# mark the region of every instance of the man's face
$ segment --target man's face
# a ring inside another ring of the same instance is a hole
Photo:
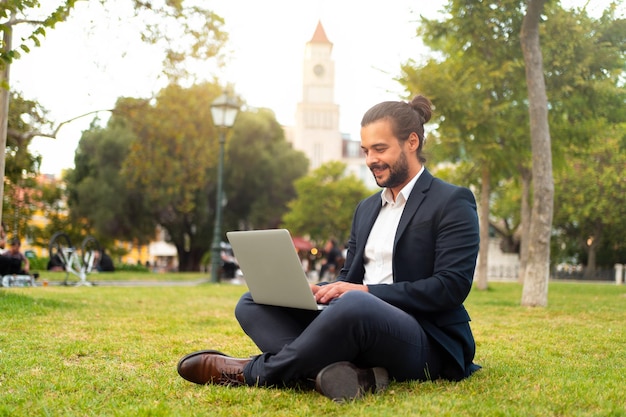
[[[420,167],[414,152],[413,144],[411,140],[401,143],[393,134],[390,122],[383,119],[364,126],[361,130],[361,146],[366,156],[366,163],[374,176],[377,186],[391,188],[395,196],[410,180],[418,171]]]

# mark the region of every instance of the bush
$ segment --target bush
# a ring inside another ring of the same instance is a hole
[[[137,272],[150,272],[148,268],[145,266],[141,264],[137,264],[119,263],[120,264],[115,264],[115,269],[116,271]]]
[[[30,265],[30,269],[32,272],[41,271],[46,271],[49,260],[49,257],[35,257],[33,258],[29,258]],[[118,263],[120,264],[115,264],[115,271],[138,272],[150,272],[146,266],[138,264]]]
[[[30,269],[32,272],[39,271],[44,271],[47,269],[47,265],[49,260],[49,257],[36,257],[32,258],[29,258]]]

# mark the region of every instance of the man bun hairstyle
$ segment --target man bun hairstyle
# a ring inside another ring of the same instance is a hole
[[[387,101],[377,104],[368,110],[364,115],[361,122],[361,128],[379,120],[386,119],[391,122],[392,131],[394,135],[399,141],[403,142],[407,140],[411,133],[415,132],[418,136],[420,142],[416,153],[419,161],[423,163],[427,160],[422,156],[422,150],[425,139],[424,126],[432,117],[432,104],[429,99],[422,95],[416,95],[410,102],[398,101]]]
[[[431,119],[432,115],[432,104],[429,99],[422,95],[418,95],[413,98],[410,104],[413,109],[422,117],[422,125],[426,123]]]

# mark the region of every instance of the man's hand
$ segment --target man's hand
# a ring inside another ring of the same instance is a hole
[[[312,291],[315,296],[317,303],[326,304],[330,303],[333,299],[341,297],[345,293],[349,291],[360,291],[369,292],[367,285],[362,285],[340,281],[337,281],[329,284],[320,286],[312,284],[310,286]]]

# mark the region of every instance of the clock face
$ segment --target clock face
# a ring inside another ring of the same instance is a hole
[[[322,65],[318,64],[316,65],[315,65],[313,69],[314,73],[318,76],[322,76],[324,73],[324,68]]]

